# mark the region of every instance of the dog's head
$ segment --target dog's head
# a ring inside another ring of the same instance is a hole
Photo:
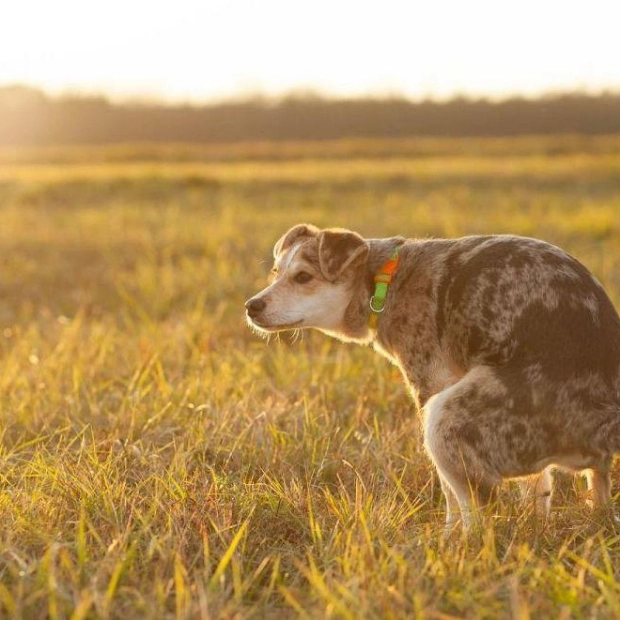
[[[278,240],[274,247],[274,266],[272,270],[272,283],[245,303],[248,324],[263,332],[272,332],[311,327],[337,334],[342,329],[346,310],[352,298],[354,285],[359,279],[360,268],[367,262],[369,248],[367,243],[359,234],[343,229],[329,229],[321,230],[311,225],[301,224],[292,228]]]

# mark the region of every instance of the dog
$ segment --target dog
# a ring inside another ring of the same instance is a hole
[[[446,528],[449,532],[459,521],[467,530],[503,479],[518,478],[524,495],[535,497],[538,510],[548,514],[552,488],[551,467],[586,473],[590,505],[600,508],[611,501],[610,471],[614,454],[620,452],[620,318],[600,283],[580,262],[554,245],[535,239],[507,235],[473,236],[455,239],[406,239],[402,237],[367,239],[347,229],[320,229],[307,223],[292,228],[275,243],[271,284],[245,303],[247,321],[252,328],[265,333],[312,327],[343,341],[370,344],[399,368],[423,415],[424,445],[437,471],[446,503]]]

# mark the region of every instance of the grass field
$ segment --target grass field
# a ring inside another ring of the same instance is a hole
[[[584,507],[582,482],[561,476],[552,521],[543,527],[506,484],[491,528],[466,542],[446,544],[441,537],[444,505],[439,485],[421,445],[419,420],[396,371],[366,348],[341,345],[315,333],[293,343],[285,336],[265,343],[245,328],[242,302],[265,284],[273,241],[298,221],[351,227],[366,235],[448,236],[502,231],[538,236],[565,247],[592,269],[620,308],[620,138],[561,138],[549,139],[348,142],[220,147],[133,147],[0,151],[0,616],[31,618],[615,618],[620,617],[620,532]],[[617,504],[620,468],[616,466],[613,485]]]

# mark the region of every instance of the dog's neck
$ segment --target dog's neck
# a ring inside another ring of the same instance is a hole
[[[371,330],[368,325],[369,317],[371,311],[369,304],[374,291],[374,277],[386,263],[395,249],[403,245],[406,240],[401,237],[368,240],[369,250],[368,258],[362,269],[362,275],[349,305],[345,313],[343,330],[336,334],[331,334],[342,340],[363,343],[369,343],[373,341],[376,335],[375,330]],[[393,277],[398,278],[398,268]]]
[[[402,237],[392,237],[394,238],[376,239],[372,239],[368,240],[369,248],[369,253],[366,265],[366,282],[368,293],[368,298],[373,295],[374,287],[374,277],[386,263],[395,249],[403,245],[406,240]]]

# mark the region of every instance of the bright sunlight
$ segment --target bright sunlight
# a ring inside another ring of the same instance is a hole
[[[251,94],[278,94],[295,90],[311,90],[339,96],[400,94],[416,98],[441,98],[462,94],[500,96],[567,90],[601,91],[620,87],[620,53],[617,42],[618,4],[610,0],[595,0],[591,3],[529,0],[498,3],[490,0],[419,2],[387,0],[383,3],[321,0],[304,4],[275,0],[181,0],[175,3],[111,0],[103,5],[66,0],[50,3],[26,0],[3,7],[0,29],[0,84],[22,83],[42,88],[53,94],[72,92],[104,93],[116,98],[147,97],[193,101]]]

